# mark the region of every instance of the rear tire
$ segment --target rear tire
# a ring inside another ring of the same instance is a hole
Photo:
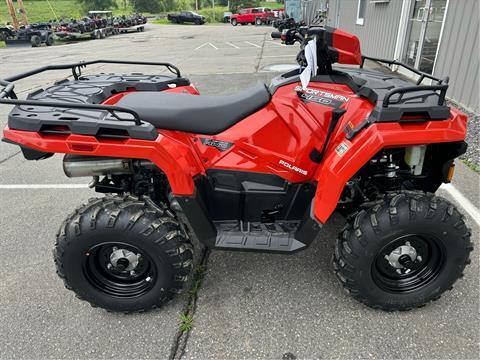
[[[455,207],[446,200],[435,195],[418,192],[399,192],[389,194],[376,204],[361,211],[351,219],[337,241],[333,263],[336,274],[346,292],[369,307],[381,309],[386,311],[405,310],[423,306],[430,301],[438,299],[443,292],[450,289],[456,280],[461,277],[465,266],[470,263],[469,254],[474,248],[470,240],[471,232],[466,226],[463,217]]]
[[[57,236],[54,257],[58,275],[63,279],[66,288],[75,292],[78,298],[90,302],[92,306],[101,307],[109,311],[132,312],[143,311],[158,307],[171,299],[180,291],[187,280],[192,266],[192,246],[185,236],[178,222],[157,206],[148,198],[141,199],[130,196],[107,196],[103,198],[90,199],[89,203],[80,207],[64,221]]]
[[[232,19],[231,23],[233,27],[234,26],[237,26],[238,24],[238,23],[237,19]]]
[[[41,38],[37,35],[32,35],[31,39],[30,40],[32,47],[39,47],[41,44]]]
[[[259,26],[262,25],[263,22],[262,21],[260,18],[256,18],[255,23],[255,25]]]

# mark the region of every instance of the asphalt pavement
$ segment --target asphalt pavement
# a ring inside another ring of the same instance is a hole
[[[0,359],[66,358],[145,359],[149,358],[224,359],[260,358],[270,359],[319,358],[477,359],[479,352],[479,264],[478,249],[472,253],[472,262],[454,288],[440,299],[423,308],[407,312],[387,313],[370,309],[344,294],[333,274],[331,263],[334,240],[345,221],[336,215],[323,228],[320,235],[307,250],[291,255],[212,251],[205,262],[206,270],[193,315],[193,329],[187,334],[179,333],[180,316],[189,302],[188,295],[179,296],[161,309],[142,314],[129,315],[109,313],[76,299],[56,275],[51,253],[57,228],[69,212],[96,193],[80,186],[90,179],[68,179],[63,174],[60,155],[39,162],[25,161],[15,146],[0,143],[0,322]],[[45,64],[102,58],[173,62],[206,94],[231,93],[246,88],[256,81],[267,81],[276,74],[268,71],[270,65],[293,64],[298,48],[284,47],[269,40],[269,28],[249,26],[235,28],[227,26],[149,26],[144,33],[120,35],[113,38],[54,47],[54,52],[46,48],[0,49],[0,78]],[[467,216],[467,224],[472,228],[475,245],[479,248],[480,231],[474,210],[480,208],[478,175],[459,163],[453,187],[475,208]],[[63,78],[63,73],[45,73],[31,81],[22,81],[19,87],[20,95]],[[465,205],[452,189],[446,188],[438,192],[461,207]],[[124,66],[115,67],[95,66],[90,71],[132,71]],[[6,124],[7,108],[0,108],[0,128]],[[133,71],[153,71],[142,67]]]

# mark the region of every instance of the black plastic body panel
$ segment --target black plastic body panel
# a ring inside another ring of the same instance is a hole
[[[309,183],[291,184],[276,175],[250,172],[245,172],[222,170],[207,170],[207,177],[199,178],[196,183],[198,189],[210,214],[212,221],[235,221],[240,220],[248,222],[267,222],[287,220],[301,220],[314,195],[315,187]]]
[[[154,140],[157,136],[157,132],[154,126],[143,121],[139,126],[133,121],[120,121],[111,115],[108,111],[100,110],[59,108],[27,105],[17,105],[10,113],[8,119],[8,126],[12,129],[39,132],[52,132],[62,129],[75,134],[110,137],[129,137],[148,140]],[[171,86],[182,86],[191,84],[187,79],[167,76],[134,74],[130,75],[101,74],[97,75],[83,76],[76,80],[65,80],[57,82],[54,86],[31,93],[26,99],[31,100],[89,104],[99,104],[116,93],[128,91],[161,91],[167,89]],[[121,117],[128,117],[128,114]]]
[[[2,142],[3,142],[14,145],[18,145],[20,148],[25,159],[28,160],[41,160],[46,159],[54,155],[54,153],[49,153],[40,151],[30,148],[21,145],[15,142],[5,138],[2,138]]]
[[[201,196],[196,191],[194,196],[175,196],[174,198],[179,204],[181,208],[181,215],[186,220],[198,239],[204,244],[209,247],[214,247],[216,242],[217,231],[209,215],[209,213],[204,204]]]
[[[306,248],[316,237],[322,226],[314,220],[311,213],[312,201],[315,189],[314,184],[291,184],[275,175],[247,172],[215,170],[210,172],[204,177],[198,177],[195,182],[196,186],[195,195],[190,197],[174,196],[181,210],[176,210],[179,217],[188,223],[198,239],[204,244],[209,247],[218,249],[263,252],[292,253]]]

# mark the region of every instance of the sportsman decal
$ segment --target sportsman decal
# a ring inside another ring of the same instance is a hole
[[[303,89],[302,86],[297,86],[294,90],[298,93],[300,98],[306,102],[314,102],[322,105],[329,106],[334,108],[338,108],[350,99],[344,95],[334,94],[326,91],[315,89],[309,88]]]

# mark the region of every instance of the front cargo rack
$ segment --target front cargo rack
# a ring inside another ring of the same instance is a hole
[[[42,67],[0,80],[0,104],[16,105],[9,115],[9,127],[18,130],[50,132],[69,132],[77,134],[111,137],[130,137],[149,140],[157,138],[157,132],[153,125],[142,121],[136,111],[129,108],[106,104],[102,104],[107,98],[119,92],[135,90],[144,91],[161,91],[173,86],[182,86],[191,84],[188,80],[182,77],[179,69],[170,63],[154,62],[110,60],[91,60],[71,64],[51,65]],[[14,82],[43,72],[70,69],[74,80],[67,79],[56,82],[53,86],[46,89],[41,89],[29,94],[25,100],[18,98],[14,90]],[[116,64],[158,66],[164,67],[176,76],[171,76],[132,74],[128,75],[106,74],[82,76],[82,69],[92,64]]]

